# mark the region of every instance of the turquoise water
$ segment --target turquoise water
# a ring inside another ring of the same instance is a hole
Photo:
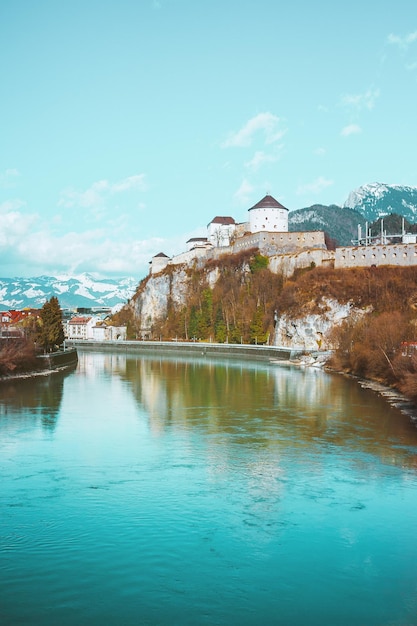
[[[147,358],[84,352],[75,373],[0,386],[0,623],[53,625],[108,624],[160,624],[417,625],[417,429],[410,420],[373,393],[352,381],[312,369],[304,370],[273,365]]]

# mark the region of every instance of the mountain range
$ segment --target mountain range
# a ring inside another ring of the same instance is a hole
[[[358,225],[364,228],[367,221],[371,229],[376,228],[376,224],[380,218],[394,214],[404,217],[408,224],[415,224],[417,220],[417,187],[390,185],[382,183],[369,183],[358,188],[351,192],[343,206],[333,205],[328,206],[319,204],[289,212],[289,231],[316,230],[323,230],[340,245],[352,245],[352,241],[358,237]]]
[[[49,276],[43,276],[27,278],[0,278],[0,306],[3,310],[14,309],[20,310],[26,307],[35,308],[41,308],[45,302],[52,296],[56,296],[62,309],[88,308],[100,306],[114,308],[118,308],[130,298],[135,291],[138,281],[131,277],[116,279],[99,279],[87,273],[74,276],[63,275],[55,277]]]

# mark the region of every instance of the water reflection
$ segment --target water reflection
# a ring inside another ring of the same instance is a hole
[[[168,429],[187,430],[191,428],[206,431],[209,435],[227,439],[229,443],[260,448],[291,447],[303,454],[305,450],[324,449],[330,446],[376,454],[389,463],[412,467],[417,466],[415,457],[408,447],[417,445],[417,429],[410,419],[373,392],[361,388],[355,381],[313,369],[302,369],[266,364],[243,364],[232,361],[212,361],[205,359],[155,358],[118,355],[80,354],[80,369],[88,376],[117,374],[130,388],[140,409],[147,415],[150,430],[156,436],[162,436]]]
[[[0,390],[0,465],[2,484],[0,503],[0,559],[1,613],[4,623],[72,626],[76,624],[287,624],[414,624],[417,611],[415,513],[417,432],[410,420],[369,390],[362,389],[353,381],[314,370],[226,361],[141,358],[136,355],[104,354],[80,351],[78,368],[74,374],[7,385]]]
[[[19,425],[22,426],[22,420],[28,425],[37,423],[39,417],[43,428],[54,430],[58,419],[63,396],[64,380],[69,372],[61,372],[50,375],[24,379],[18,379],[8,382],[0,382],[0,421],[2,429],[8,425],[13,430],[17,424],[12,417],[19,416]]]

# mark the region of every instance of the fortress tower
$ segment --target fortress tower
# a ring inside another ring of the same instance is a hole
[[[267,232],[288,232],[288,209],[282,205],[274,198],[270,195],[267,195],[249,210],[249,228],[251,233],[266,231]]]

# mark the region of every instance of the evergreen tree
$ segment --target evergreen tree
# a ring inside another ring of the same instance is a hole
[[[64,332],[62,322],[62,312],[58,300],[55,296],[52,296],[49,301],[45,302],[41,310],[40,317],[40,327],[38,332],[37,343],[43,348],[45,352],[49,352],[63,343],[64,339]]]
[[[255,313],[250,325],[250,344],[262,344],[266,343],[267,337],[267,332],[265,332],[264,327],[263,315],[262,308],[258,306]]]
[[[213,295],[211,289],[205,289],[202,293],[202,301],[201,312],[199,322],[199,338],[207,339],[212,331],[213,302]]]
[[[227,336],[227,330],[225,322],[224,322],[222,310],[221,306],[218,306],[216,311],[215,328],[215,341],[221,343],[225,343]]]
[[[190,312],[188,327],[188,333],[189,339],[195,340],[200,338],[199,335],[199,330],[200,316],[196,306],[192,306]]]

